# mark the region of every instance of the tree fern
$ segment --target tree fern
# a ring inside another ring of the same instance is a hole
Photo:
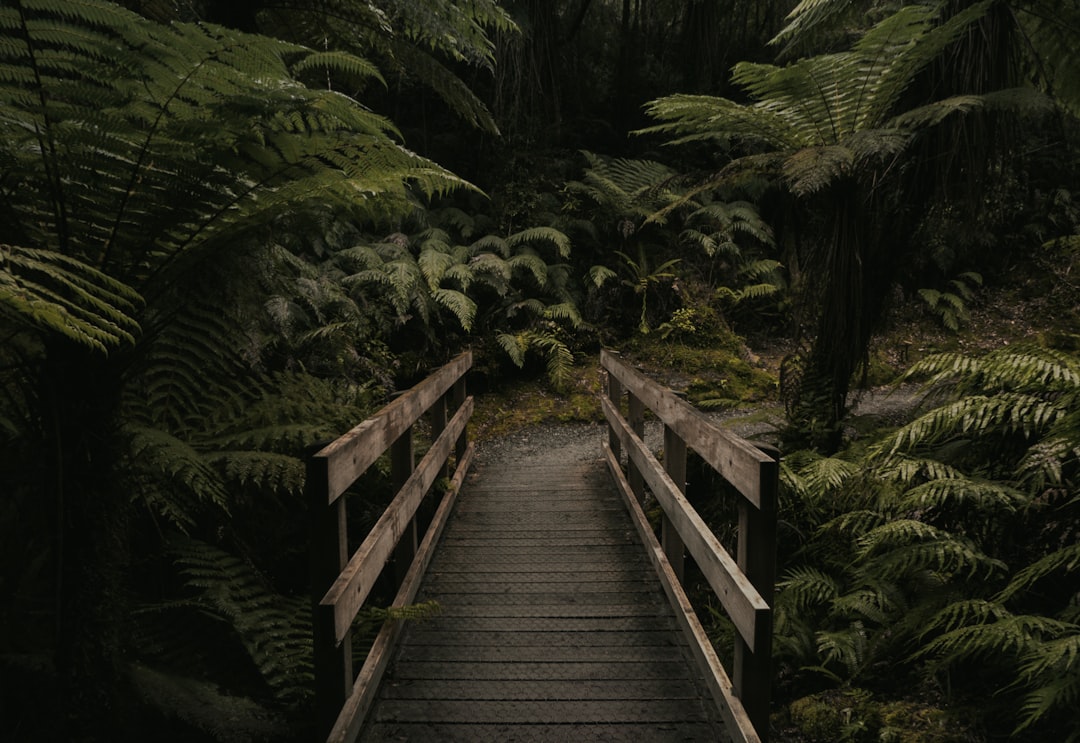
[[[312,655],[308,597],[293,599],[278,595],[249,563],[208,544],[190,540],[175,543],[172,548],[176,561],[188,587],[199,591],[194,601],[202,609],[233,628],[259,672],[277,697],[292,704],[298,703],[311,695]]]

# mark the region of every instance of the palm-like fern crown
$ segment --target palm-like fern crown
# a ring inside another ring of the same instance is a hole
[[[649,114],[663,123],[642,131],[676,135],[674,143],[706,139],[741,143],[752,151],[757,147],[783,155],[782,170],[796,195],[819,191],[858,164],[893,156],[905,148],[915,132],[954,113],[987,106],[1037,108],[1047,103],[1031,90],[1010,90],[980,96],[966,95],[945,99],[908,111],[897,110],[914,78],[981,19],[992,2],[985,0],[946,17],[936,4],[914,4],[902,7],[861,36],[850,51],[808,57],[783,66],[743,62],[735,66],[732,78],[758,102],[744,105],[720,97],[679,95],[658,99],[649,105]],[[812,14],[830,3],[803,3],[795,13]]]
[[[1072,0],[998,0],[994,2],[983,0],[925,0],[921,3],[946,17],[966,13],[975,13],[979,19],[987,18],[996,8],[1005,10],[1004,14],[1009,20],[1012,49],[999,48],[992,50],[995,55],[1017,54],[1021,62],[1017,72],[1044,91],[1050,93],[1074,114],[1080,110],[1080,50],[1076,42],[1080,25],[1080,4]],[[842,28],[847,19],[856,19],[873,10],[876,3],[853,0],[803,0],[789,13],[787,26],[771,41],[787,54],[813,48],[829,34],[831,29]],[[995,85],[1000,86],[1004,81],[998,80]]]
[[[4,112],[0,125],[5,163],[4,219],[10,225],[0,304],[17,321],[105,349],[129,340],[135,328],[137,294],[158,291],[181,256],[226,244],[239,224],[247,231],[295,206],[315,200],[339,203],[358,216],[382,214],[410,202],[409,182],[431,193],[459,186],[460,180],[395,143],[393,126],[342,94],[306,88],[295,76],[330,66],[355,74],[374,74],[370,64],[349,55],[314,55],[301,46],[203,25],[160,26],[99,0],[70,3],[30,0],[0,8],[0,32],[6,40],[0,53],[7,72],[0,87]]]
[[[474,126],[497,133],[497,126],[484,104],[467,86],[451,65],[465,64],[490,70],[494,63],[494,47],[488,32],[513,32],[516,28],[509,13],[494,0],[460,3],[448,0],[319,0],[311,3],[284,5],[268,4],[258,12],[257,23],[260,30],[273,36],[312,46],[346,51],[375,59],[388,75],[415,80],[433,90],[451,109]],[[322,70],[322,81],[339,80],[342,89],[353,90],[365,83],[355,75],[342,77],[337,69]]]

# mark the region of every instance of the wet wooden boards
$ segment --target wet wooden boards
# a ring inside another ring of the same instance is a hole
[[[480,462],[468,477],[417,598],[438,600],[443,609],[438,618],[408,624],[359,740],[368,741],[726,741],[714,703],[700,679],[657,577],[601,459],[588,462],[566,462],[554,467],[516,462]]]

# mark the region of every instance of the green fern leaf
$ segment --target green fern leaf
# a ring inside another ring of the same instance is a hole
[[[477,306],[475,302],[462,292],[450,289],[436,288],[431,291],[432,298],[437,304],[451,312],[457,319],[465,331],[471,330],[473,322],[476,316]]]
[[[570,239],[565,234],[558,230],[550,227],[535,227],[518,232],[507,237],[506,242],[510,249],[513,250],[525,245],[534,245],[538,243],[545,243],[554,246],[559,257],[564,259],[570,257],[571,247]]]
[[[499,345],[507,354],[515,365],[520,368],[524,366],[525,356],[527,346],[524,337],[517,335],[502,333],[496,336],[496,340]]]

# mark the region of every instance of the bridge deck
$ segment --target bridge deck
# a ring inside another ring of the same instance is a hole
[[[521,462],[480,463],[469,476],[427,574],[418,600],[437,599],[444,609],[438,618],[408,625],[360,738],[365,741],[715,741],[727,739],[714,705],[698,675],[670,607],[602,460],[543,466]]]

